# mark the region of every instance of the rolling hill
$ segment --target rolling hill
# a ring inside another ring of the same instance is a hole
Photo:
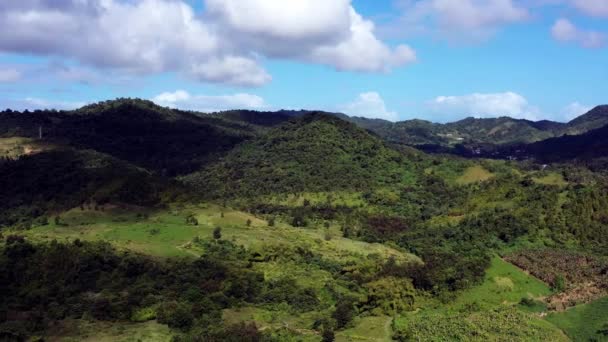
[[[71,112],[44,111],[28,112],[0,112],[0,136],[38,138],[40,133],[45,142],[65,144],[81,149],[90,149],[105,153],[159,173],[171,176],[192,172],[238,144],[254,135],[253,129],[244,124],[160,107],[148,101],[125,99],[120,99],[90,105]]]
[[[387,147],[382,140],[353,124],[324,113],[311,113],[303,116],[294,118],[258,137],[238,146],[217,163],[211,165],[202,171],[185,177],[185,182],[205,191],[219,195],[256,195],[280,192],[285,193],[294,193],[306,191],[323,191],[366,188],[376,185],[400,183],[410,177],[406,161],[400,153]]]

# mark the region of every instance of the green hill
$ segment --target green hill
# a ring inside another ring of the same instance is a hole
[[[567,128],[564,132],[571,135],[581,134],[608,125],[608,105],[602,105],[594,108],[590,111],[574,119],[567,124]]]
[[[237,144],[254,135],[253,129],[244,124],[160,107],[149,101],[126,99],[120,99],[90,105],[71,112],[41,111],[20,113],[16,112],[0,112],[0,136],[9,137],[19,136],[33,138],[38,138],[41,130],[43,141],[68,144],[78,149],[92,149],[125,160],[142,167],[170,176],[192,172],[229,150]]]
[[[327,114],[314,113],[293,119],[253,140],[240,145],[219,162],[184,178],[185,182],[202,190],[217,195],[240,195],[249,196],[276,193],[288,193],[324,191],[349,189],[354,190],[368,189],[372,187],[405,182],[411,178],[407,160],[397,151],[387,148],[380,139],[353,124]]]

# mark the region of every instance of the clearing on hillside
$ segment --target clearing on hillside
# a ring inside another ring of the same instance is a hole
[[[547,320],[564,331],[573,341],[608,341],[608,297],[586,304],[579,305],[562,312],[553,313],[547,316]]]
[[[472,166],[466,169],[462,175],[456,179],[457,184],[463,185],[470,184],[478,182],[482,182],[494,177],[494,174],[487,170],[483,167],[479,165],[475,165],[477,166]]]

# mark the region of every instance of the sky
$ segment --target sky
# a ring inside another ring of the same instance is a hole
[[[208,112],[230,109],[276,110],[283,109],[304,109],[342,112],[351,115],[395,121],[417,118],[438,122],[449,122],[470,116],[486,117],[510,116],[525,119],[567,121],[608,100],[608,0],[1,0],[0,5],[0,109],[73,109],[89,103],[123,97],[149,99],[163,106]]]

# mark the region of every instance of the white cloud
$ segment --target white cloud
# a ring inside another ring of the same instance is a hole
[[[233,109],[241,109],[264,110],[269,108],[264,99],[256,95],[242,93],[230,95],[220,95],[216,96],[210,95],[193,95],[186,91],[182,90],[178,90],[174,92],[167,92],[159,94],[152,99],[158,105],[185,110],[189,110],[205,112],[214,112]]]
[[[391,48],[374,36],[374,23],[361,17],[351,5],[351,0],[299,0],[281,1],[259,0],[206,0],[204,15],[197,15],[192,7],[183,0],[24,0],[20,1],[2,1],[0,5],[0,52],[23,53],[64,58],[97,68],[138,75],[168,72],[176,72],[201,81],[243,86],[261,86],[271,81],[271,77],[259,63],[259,57],[280,58],[328,65],[339,70],[381,72],[415,61],[415,53],[406,44]],[[79,78],[84,75],[67,75]]]
[[[564,121],[569,121],[578,117],[590,111],[593,107],[584,105],[578,102],[573,102],[562,109],[561,113],[562,119],[563,117]]]
[[[385,102],[377,92],[366,92],[359,95],[353,102],[340,106],[339,110],[344,112],[349,115],[375,119],[374,118],[392,121],[396,121],[400,118],[397,113],[392,111],[387,110]]]
[[[326,64],[331,65],[340,70],[373,71],[388,71],[393,67],[411,63],[416,61],[416,54],[414,50],[406,45],[399,45],[393,51],[377,39],[373,33],[374,29],[374,25],[371,21],[365,20],[351,8],[351,34],[350,38],[338,44],[327,46],[321,46],[314,49],[310,55],[310,59]]]
[[[537,120],[541,114],[538,108],[531,106],[526,98],[514,92],[505,92],[503,93],[476,93],[460,96],[440,96],[429,102],[428,105],[431,111],[437,114],[455,116],[472,116],[480,118],[507,116],[524,119]]]
[[[408,45],[402,45],[392,48],[379,40],[374,33],[375,25],[369,20],[364,19],[351,5],[351,0],[301,0],[279,1],[257,0],[207,0],[207,8],[218,28],[231,38],[233,44],[237,44],[236,49],[248,49],[269,57],[287,58],[328,65],[342,71],[381,72],[416,61],[415,52]]]
[[[272,77],[254,61],[250,59],[241,57],[228,56],[222,59],[214,59],[198,64],[192,66],[189,73],[192,77],[203,80],[214,82],[245,86],[261,86],[271,81]]]
[[[11,68],[0,68],[0,83],[4,83],[15,82],[21,79],[21,71],[20,73],[17,69]]]
[[[487,38],[496,32],[502,26],[527,20],[530,16],[528,9],[511,0],[400,0],[397,5],[402,11],[401,17],[395,22],[390,24],[385,30],[390,32],[423,33],[431,33],[450,38],[479,40]]]
[[[585,48],[599,48],[605,46],[605,35],[599,32],[581,29],[577,27],[567,19],[561,18],[556,21],[551,30],[553,38],[562,42],[571,42],[576,43]]]

